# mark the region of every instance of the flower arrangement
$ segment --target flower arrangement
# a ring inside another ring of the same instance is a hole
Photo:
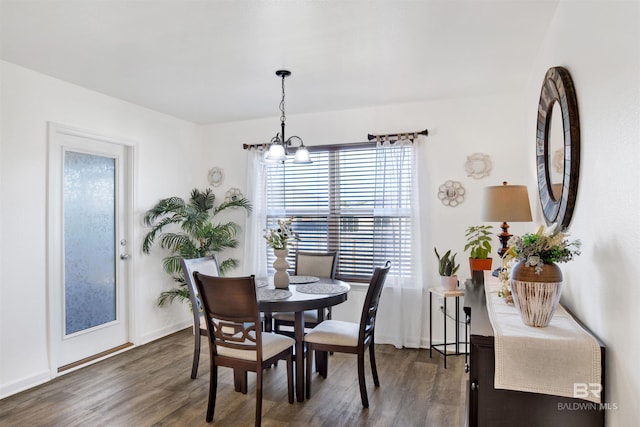
[[[509,241],[510,248],[505,255],[505,260],[513,259],[516,261],[524,261],[526,266],[535,268],[537,275],[541,272],[544,264],[558,263],[562,263],[570,261],[576,256],[580,255],[580,248],[581,244],[580,240],[568,240],[568,234],[561,231],[556,224],[547,228],[540,226],[536,233],[529,233],[522,236],[513,236]]]
[[[286,219],[277,219],[277,227],[269,230],[265,232],[264,237],[269,247],[275,249],[286,249],[289,239],[297,240],[298,238],[297,234],[293,231],[292,226],[293,217]]]

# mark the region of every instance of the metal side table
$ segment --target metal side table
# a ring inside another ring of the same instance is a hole
[[[463,343],[460,340],[459,332],[460,314],[460,297],[465,295],[465,288],[457,288],[451,291],[447,291],[439,287],[429,288],[429,316],[430,325],[429,338],[430,359],[432,356],[433,349],[443,355],[445,370],[447,366],[447,356],[463,355],[468,355],[468,347],[467,332],[468,325],[465,319],[465,335]],[[432,338],[433,326],[433,295],[443,298],[443,320],[444,338],[442,344],[433,344]],[[451,342],[447,341],[447,298],[455,298],[455,341]],[[455,350],[448,352],[448,346],[455,346]],[[464,352],[460,351],[460,344],[464,344]]]

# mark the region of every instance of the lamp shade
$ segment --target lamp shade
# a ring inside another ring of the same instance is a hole
[[[525,222],[532,221],[532,217],[531,212],[527,187],[523,185],[507,185],[505,182],[503,185],[486,187],[484,191],[483,208],[481,214],[481,221],[502,222]]]
[[[286,160],[286,154],[284,146],[278,143],[274,143],[270,145],[267,154],[264,159],[269,162],[278,162]]]
[[[312,163],[311,159],[310,158],[309,152],[305,146],[300,146],[297,150],[293,162],[299,164],[308,164]]]

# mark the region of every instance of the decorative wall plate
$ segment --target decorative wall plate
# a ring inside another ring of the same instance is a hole
[[[448,180],[439,187],[438,197],[445,206],[455,207],[456,206],[464,201],[465,190],[461,183],[457,181]]]
[[[220,186],[224,180],[224,173],[221,167],[214,167],[209,170],[208,175],[208,180],[210,184],[211,185],[215,187]]]
[[[244,196],[241,191],[237,188],[232,187],[226,192],[225,197],[225,201],[228,202],[234,202],[242,199]]]
[[[467,160],[465,165],[465,169],[467,173],[467,175],[476,179],[480,179],[484,177],[489,176],[492,168],[492,163],[489,155],[484,154],[480,153],[475,153],[467,157]]]

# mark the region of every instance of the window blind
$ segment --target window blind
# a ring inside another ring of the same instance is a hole
[[[412,152],[411,147],[395,147],[391,149],[377,149],[374,144],[352,146],[348,145],[313,147],[313,164],[295,165],[289,158],[284,164],[270,165],[267,172],[267,228],[273,228],[279,218],[293,218],[293,228],[299,237],[290,253],[290,263],[293,267],[295,250],[317,252],[339,250],[338,278],[351,281],[368,281],[374,268],[390,258],[396,273],[411,270],[411,249],[412,241],[411,230]],[[387,155],[401,156],[402,161],[387,162]],[[267,251],[269,267],[275,259],[272,251]]]

